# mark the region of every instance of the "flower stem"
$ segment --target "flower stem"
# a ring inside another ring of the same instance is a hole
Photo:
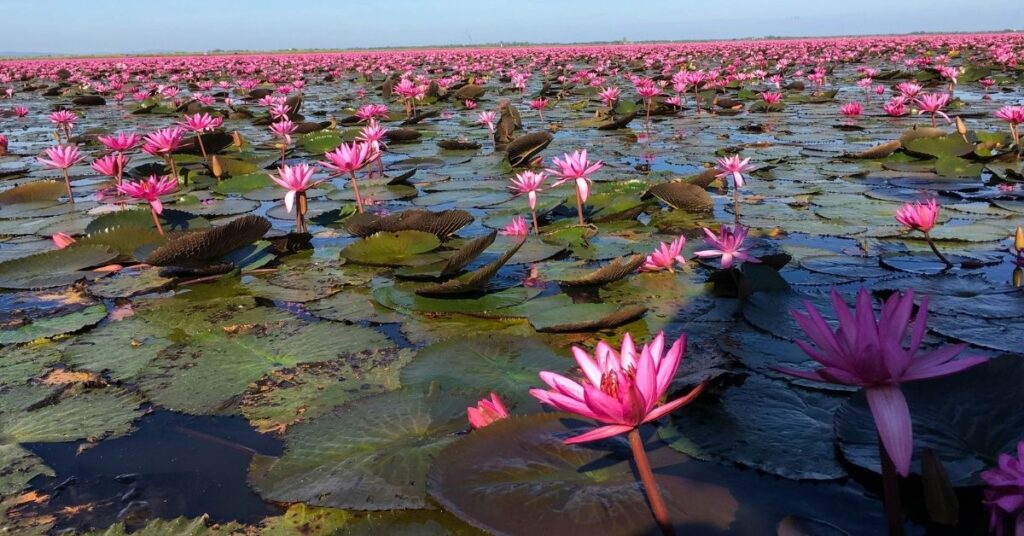
[[[181,177],[179,175],[175,164],[172,156],[169,153],[166,158],[168,163],[171,168],[172,174],[176,181],[181,181]],[[184,184],[187,185],[187,179]]]
[[[953,265],[937,248],[934,243],[928,232],[924,232],[924,237],[926,241],[935,255],[948,267],[952,267]]]
[[[903,511],[899,494],[899,484],[895,467],[879,436],[879,450],[883,481],[883,499],[888,520],[889,536],[900,536],[904,535],[903,524]]]
[[[350,171],[351,178],[355,197],[356,198],[357,208],[359,213],[364,213],[363,203],[362,202],[355,173],[354,171]]]
[[[582,202],[577,188],[576,202],[578,217],[578,222],[580,226],[585,225],[583,214]]]
[[[304,191],[299,191],[296,196],[296,208],[295,231],[297,233],[306,233],[307,229],[304,221],[304,217],[306,205],[306,197]]]
[[[70,182],[70,178],[66,167],[62,169],[64,179],[66,186],[70,204],[73,206],[75,203]]]
[[[675,532],[670,520],[666,505],[660,493],[648,460],[638,428],[634,428],[628,435],[630,445],[648,500],[652,513],[663,535],[674,536]]]
[[[204,161],[208,163],[209,159],[204,145],[201,137],[201,133],[196,132],[197,141],[201,151]]]
[[[538,221],[535,209],[531,209],[531,212],[532,216],[535,235],[540,236],[539,231]]]
[[[156,211],[151,209],[151,215],[153,219],[155,225],[160,235],[163,236],[165,235],[164,230],[163,230]]]
[[[733,199],[734,219],[734,223],[738,225],[740,216],[740,204],[739,191],[738,187],[734,182],[733,189]]]

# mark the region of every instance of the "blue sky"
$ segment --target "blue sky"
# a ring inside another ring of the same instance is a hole
[[[466,44],[503,41],[568,42],[627,39],[634,40],[711,39],[777,35],[814,35],[997,30],[1008,28],[1024,29],[1024,2],[976,2],[960,0],[731,0],[725,3],[705,0],[362,0],[274,0],[189,0],[130,2],[123,0],[0,0],[4,21],[0,52],[33,52],[74,54],[235,49],[339,48],[420,45]]]

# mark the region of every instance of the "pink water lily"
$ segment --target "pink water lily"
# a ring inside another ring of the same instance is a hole
[[[686,243],[686,238],[682,235],[670,242],[663,242],[658,245],[650,255],[647,256],[645,262],[641,267],[641,271],[647,272],[651,272],[667,270],[674,273],[674,265],[684,266],[686,261],[681,253]]]
[[[48,167],[61,170],[65,183],[70,204],[74,205],[74,199],[68,169],[84,159],[77,146],[71,145],[58,145],[58,146],[47,148],[45,152],[48,158],[36,157],[39,161]]]
[[[313,181],[312,178],[316,171],[316,167],[303,163],[295,165],[283,165],[279,167],[277,174],[269,174],[272,180],[287,191],[284,197],[284,202],[288,213],[291,213],[296,204],[298,205],[296,212],[296,233],[306,233],[306,226],[304,222],[304,217],[307,210],[305,192],[325,181]]]
[[[990,530],[998,536],[1003,536],[1008,525],[1013,527],[1013,536],[1024,536],[1024,440],[1017,443],[1016,456],[1009,454],[1001,454],[998,459],[998,465],[981,473],[981,477],[988,486],[984,491],[984,501],[989,510],[990,516]]]
[[[510,189],[517,195],[527,195],[533,221],[535,234],[539,234],[539,228],[536,213],[537,195],[546,179],[546,174],[542,172],[524,171],[516,174],[511,181]]]
[[[494,135],[495,129],[496,113],[493,111],[484,111],[478,113],[477,120],[478,124],[486,126],[491,134]]]
[[[66,233],[62,232],[59,232],[51,236],[51,238],[54,244],[58,249],[63,249],[75,243],[76,241],[73,237]]]
[[[969,357],[953,360],[966,348],[966,344],[949,345],[921,355],[919,351],[927,326],[928,298],[922,298],[915,318],[911,318],[914,305],[914,292],[908,291],[904,294],[894,293],[883,305],[880,315],[876,320],[870,295],[866,289],[861,289],[857,297],[855,311],[851,311],[837,291],[832,292],[833,307],[838,320],[838,327],[834,330],[812,304],[806,303],[806,314],[794,311],[793,316],[811,342],[795,341],[799,348],[824,367],[811,371],[780,368],[782,372],[798,377],[826,383],[836,383],[864,388],[882,443],[899,473],[904,476],[908,475],[912,451],[912,433],[909,409],[899,385],[903,382],[944,376],[961,371],[985,362],[984,357]],[[903,347],[906,334],[910,335],[909,347]]]
[[[192,115],[186,115],[180,124],[185,128],[195,133],[197,142],[200,148],[204,161],[209,160],[205,147],[202,140],[202,133],[206,132],[210,132],[222,126],[223,122],[222,118],[210,115],[209,113],[197,113]]]
[[[109,136],[97,136],[98,141],[112,151],[122,152],[126,152],[135,148],[141,143],[141,137],[135,133],[127,133],[119,132],[115,135]]]
[[[840,108],[840,114],[847,117],[854,118],[860,116],[862,112],[862,105],[858,102],[849,102],[844,104]]]
[[[945,93],[931,93],[919,96],[915,101],[919,108],[918,114],[930,113],[931,117],[931,126],[936,127],[936,116],[941,116],[948,122],[952,121],[942,110],[947,104],[949,99],[949,95]]]
[[[516,216],[507,224],[504,227],[499,233],[499,234],[507,236],[526,237],[530,232],[525,219],[523,216]]]
[[[323,167],[341,174],[348,173],[351,179],[357,208],[360,213],[364,213],[363,202],[358,187],[355,171],[359,170],[380,157],[380,153],[369,143],[353,142],[340,144],[336,149],[325,154],[326,161],[320,163]]]
[[[163,211],[163,206],[160,197],[176,191],[178,187],[178,180],[172,176],[157,177],[156,175],[150,175],[146,180],[138,181],[124,181],[117,186],[117,190],[123,194],[136,199],[144,200],[149,204],[154,223],[161,235],[165,234],[158,217]]]
[[[939,212],[939,207],[935,199],[931,199],[923,203],[917,202],[904,204],[896,210],[895,219],[910,230],[916,230],[922,232],[926,241],[936,256],[948,266],[952,266],[951,262],[939,251],[932,238],[930,232],[934,228]]]
[[[683,356],[686,338],[683,334],[666,352],[664,333],[660,333],[648,344],[637,350],[631,335],[626,333],[619,352],[603,341],[598,343],[593,355],[576,346],[571,349],[583,376],[580,383],[554,372],[542,371],[540,377],[551,389],[531,389],[530,394],[544,404],[597,421],[604,424],[591,431],[565,440],[567,444],[581,443],[603,439],[631,431],[641,424],[655,420],[692,401],[703,389],[703,384],[683,396],[665,404],[660,401],[667,391]]]
[[[121,183],[123,172],[128,164],[130,158],[119,152],[116,152],[95,160],[91,165],[92,169],[102,175],[114,178],[117,184]]]
[[[473,428],[477,429],[485,427],[496,421],[504,419],[509,417],[509,413],[497,394],[491,392],[489,398],[481,399],[476,406],[467,408],[467,418]]]
[[[566,182],[575,181],[578,219],[580,225],[584,224],[582,205],[589,198],[591,181],[590,176],[604,166],[603,161],[590,162],[587,153],[587,149],[563,154],[563,158],[553,157],[553,163],[556,169],[546,169],[547,172],[558,179],[551,187],[556,187]]]
[[[710,258],[721,257],[720,266],[723,270],[729,269],[735,264],[742,262],[760,263],[760,260],[746,253],[747,249],[743,246],[747,235],[747,230],[739,225],[732,228],[723,224],[718,235],[707,228],[703,228],[706,244],[712,247],[712,249],[698,251],[693,254],[700,258]]]
[[[49,121],[57,126],[59,130],[63,132],[67,140],[70,141],[71,135],[71,131],[78,117],[75,113],[69,110],[63,109],[54,112],[49,115]]]
[[[560,410],[598,421],[603,424],[591,431],[563,440],[567,444],[576,444],[599,440],[626,433],[655,518],[665,535],[673,533],[667,510],[651,471],[638,429],[641,424],[656,420],[691,402],[704,390],[705,384],[701,384],[681,397],[665,403],[661,401],[668,391],[683,356],[686,342],[685,335],[680,336],[666,352],[665,337],[663,331],[638,351],[630,334],[625,333],[619,352],[602,340],[597,344],[593,356],[575,345],[571,350],[584,377],[578,382],[548,370],[540,372],[540,378],[550,389],[531,389],[530,394],[539,401]]]
[[[184,132],[180,127],[173,127],[158,130],[145,136],[143,142],[142,151],[152,155],[162,157],[171,169],[172,177],[177,181],[179,177],[175,162],[172,155],[181,145]]]

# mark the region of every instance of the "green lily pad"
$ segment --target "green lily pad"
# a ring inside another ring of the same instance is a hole
[[[904,142],[904,149],[911,153],[925,157],[934,157],[938,158],[949,157],[960,157],[974,152],[974,144],[969,143],[962,138],[959,134],[954,133],[936,137],[921,137]]]
[[[572,365],[572,361],[536,339],[510,336],[477,336],[447,340],[427,347],[419,351],[412,362],[401,371],[401,384],[407,387],[426,387],[435,382],[447,390],[495,391],[504,399],[518,405],[532,401],[528,394],[529,387],[538,385],[538,373],[543,370],[564,373]]]
[[[280,458],[255,457],[250,470],[250,481],[255,490],[267,500],[362,510],[421,509],[431,507],[426,499],[426,473],[439,452],[456,438],[454,434],[468,427],[465,411],[475,400],[441,392],[423,393],[417,390],[403,389],[355,401],[312,421],[293,427],[285,437],[286,451]]]
[[[237,533],[244,528],[237,523],[232,522],[224,523],[214,523],[209,520],[208,516],[204,515],[193,519],[182,517],[168,520],[160,519],[151,520],[144,526],[136,530],[129,529],[123,522],[115,524],[105,530],[100,530],[87,533],[87,536],[219,536],[229,536]]]
[[[328,130],[323,130],[300,135],[295,143],[304,151],[313,155],[319,156],[333,150],[342,144],[344,140],[342,134],[336,131]]]
[[[393,233],[380,232],[353,243],[342,250],[341,256],[350,261],[361,264],[381,266],[391,266],[409,263],[415,256],[433,251],[440,246],[440,241],[434,234],[421,231],[401,231]]]
[[[510,307],[524,302],[540,292],[520,287],[515,287],[484,295],[474,298],[434,298],[417,295],[413,292],[396,286],[389,286],[375,289],[372,296],[380,304],[391,309],[403,312],[452,313],[494,315],[502,316],[501,309]]]
[[[511,534],[553,534],[575,532],[583,534],[652,534],[657,531],[638,478],[634,471],[630,449],[623,436],[588,445],[565,445],[562,440],[593,428],[593,424],[560,414],[541,414],[501,420],[474,431],[443,451],[430,471],[428,485],[431,495],[447,510],[471,524],[492,533]],[[679,476],[675,471],[688,463],[686,458],[663,445],[652,443],[646,446],[651,465],[674,526],[683,534],[693,529],[725,531],[733,524],[740,505],[727,488]]]
[[[377,304],[372,297],[365,293],[357,290],[339,292],[328,297],[307,303],[306,310],[315,316],[331,320],[345,322],[357,322],[366,321],[374,323],[391,323],[402,322],[405,317],[401,314]]]
[[[218,182],[213,189],[214,192],[226,195],[231,194],[242,194],[263,188],[272,187],[276,186],[267,173],[251,173],[232,177]]]
[[[107,314],[106,307],[102,304],[97,304],[64,315],[35,319],[24,325],[11,329],[0,329],[0,345],[25,343],[40,338],[47,338],[80,330],[88,326],[94,325],[101,321]]]
[[[740,386],[729,387],[717,397],[710,393],[705,393],[681,410],[671,414],[670,425],[659,429],[660,436],[674,448],[702,460],[729,461],[788,478],[822,480],[842,478],[845,474],[835,455],[832,440],[832,416],[841,400],[821,393],[793,387],[785,383],[753,375]]]
[[[17,289],[29,289],[54,287],[68,285],[82,279],[93,279],[106,274],[83,270],[87,268],[102,265],[113,260],[119,255],[109,247],[98,245],[74,245],[66,248],[20,258],[0,263],[0,288]]]

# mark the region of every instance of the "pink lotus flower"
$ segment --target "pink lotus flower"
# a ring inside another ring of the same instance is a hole
[[[162,214],[163,209],[162,202],[158,197],[169,194],[177,190],[178,184],[177,180],[171,176],[166,176],[159,178],[155,175],[151,175],[148,179],[140,181],[125,181],[117,187],[118,191],[128,196],[133,198],[147,201],[155,214]]]
[[[49,116],[49,121],[65,131],[69,134],[71,129],[79,117],[73,112],[69,110],[62,110],[64,109],[53,112]]]
[[[493,135],[495,131],[495,127],[496,113],[493,111],[485,111],[479,113],[477,119],[478,124],[487,126],[489,132]]]
[[[861,289],[857,297],[856,309],[852,313],[837,291],[832,292],[833,307],[839,320],[839,327],[834,331],[816,309],[810,304],[806,304],[807,314],[793,312],[795,319],[813,344],[797,341],[799,348],[824,367],[813,371],[778,369],[790,375],[819,382],[857,386],[864,389],[882,443],[898,472],[905,477],[908,473],[912,454],[912,430],[909,410],[899,384],[903,382],[945,376],[984,363],[985,357],[969,357],[953,361],[968,345],[964,344],[946,346],[921,356],[917,355],[926,330],[928,303],[927,297],[922,299],[911,331],[911,315],[914,303],[912,290],[904,294],[894,293],[883,305],[880,317],[876,320],[870,296],[866,289]],[[909,330],[910,348],[901,346]]]
[[[466,99],[463,103],[464,107],[468,110],[472,110],[477,108],[477,106],[478,106],[476,102],[470,99]]]
[[[747,233],[744,227],[737,225],[733,228],[722,224],[718,236],[707,228],[702,228],[705,235],[705,243],[713,248],[695,252],[696,256],[700,258],[708,258],[721,257],[720,265],[721,269],[729,269],[735,264],[742,262],[760,263],[760,260],[747,254],[744,245]]]
[[[718,158],[716,169],[721,172],[716,177],[723,178],[730,175],[733,178],[734,186],[738,188],[743,187],[745,183],[743,175],[755,167],[749,163],[750,157],[741,161],[739,155],[732,155],[734,156]]]
[[[769,106],[776,104],[782,100],[782,94],[778,92],[761,92],[760,95],[761,98],[764,103]]]
[[[45,151],[48,158],[38,157],[36,159],[46,166],[55,169],[60,169],[65,170],[73,166],[84,159],[84,156],[80,154],[78,147],[73,145],[60,145],[48,148]]]
[[[936,124],[935,117],[939,116],[943,117],[947,122],[951,121],[949,117],[941,111],[946,105],[949,99],[949,95],[945,93],[932,93],[922,95],[915,100],[920,109],[918,112],[919,115],[926,113],[931,114],[931,120],[933,128]]]
[[[4,135],[0,133],[0,156],[4,156],[8,153],[9,145],[8,138]]]
[[[621,94],[621,91],[618,87],[612,86],[603,88],[598,95],[603,105],[610,108],[614,106]]]
[[[357,136],[357,140],[370,145],[373,150],[378,152],[385,147],[383,140],[385,139],[388,129],[374,119],[370,119],[367,125],[363,127]]]
[[[74,198],[68,169],[85,158],[81,155],[77,146],[69,145],[59,145],[46,149],[46,154],[49,158],[37,157],[39,161],[48,167],[61,170],[66,186],[69,203],[74,205]]]
[[[59,232],[51,236],[54,245],[59,249],[64,249],[77,241],[67,233]]]
[[[147,153],[156,156],[161,156],[166,158],[180,147],[184,131],[179,127],[173,127],[169,128],[161,129],[149,134],[144,137],[142,150]]]
[[[122,153],[116,152],[95,160],[91,165],[92,169],[102,175],[114,178],[120,183],[123,172],[129,161],[129,157],[127,157]]]
[[[545,169],[550,174],[558,178],[552,187],[556,187],[568,181],[575,181],[577,200],[577,208],[579,224],[583,225],[582,205],[589,197],[591,180],[590,175],[602,168],[604,164],[600,161],[590,163],[586,149],[563,154],[563,159],[553,157],[553,164],[558,169]]]
[[[535,210],[537,202],[537,192],[541,190],[541,186],[546,179],[546,174],[542,172],[524,171],[516,174],[511,181],[511,188],[516,195],[520,195],[527,194],[528,200],[531,210]]]
[[[994,116],[1008,123],[1010,130],[1013,143],[1019,146],[1021,142],[1020,126],[1024,121],[1024,106],[1004,106],[995,112]]]
[[[651,254],[647,256],[645,263],[641,266],[641,271],[648,272],[667,270],[674,273],[673,267],[677,263],[681,266],[685,265],[685,259],[681,254],[686,242],[686,237],[681,235],[670,243],[662,242]]]
[[[179,124],[185,128],[193,132],[199,133],[212,131],[220,127],[223,123],[223,118],[212,116],[208,113],[197,113],[190,116],[186,115],[183,120]]]
[[[491,392],[489,399],[481,399],[476,406],[467,408],[467,416],[472,428],[477,429],[485,427],[496,421],[504,419],[509,417],[509,413],[500,399],[495,393]]]
[[[14,106],[13,111],[16,117],[21,118],[26,117],[29,113],[28,107],[20,106]]]
[[[313,181],[312,178],[317,168],[304,163],[290,166],[286,165],[278,166],[278,175],[270,174],[270,178],[278,185],[287,190],[284,200],[287,212],[291,213],[296,199],[296,194],[301,193],[318,185],[324,181]]]
[[[272,123],[269,127],[269,129],[274,136],[282,139],[284,144],[287,145],[291,144],[292,140],[291,135],[298,127],[291,121],[287,119],[283,119]]]
[[[531,109],[542,111],[548,106],[549,100],[543,97],[539,97],[530,101],[529,105]]]
[[[389,110],[387,106],[382,104],[367,104],[360,107],[354,115],[362,122],[370,121],[377,118],[381,118],[385,117],[389,114]]]
[[[903,97],[895,97],[884,105],[883,108],[887,115],[894,117],[904,116],[907,112]]]
[[[553,372],[541,371],[540,378],[551,390],[531,389],[530,394],[540,402],[558,409],[598,421],[604,424],[592,431],[564,440],[566,444],[590,442],[630,432],[642,424],[653,421],[690,402],[704,389],[702,384],[681,398],[662,404],[661,400],[668,390],[683,356],[686,337],[681,335],[666,353],[664,333],[660,333],[650,342],[637,351],[631,335],[627,333],[618,352],[604,341],[598,343],[593,356],[575,345],[571,350],[584,377],[582,382],[577,382]]]
[[[522,216],[516,216],[498,233],[507,236],[514,236],[525,237],[530,233],[525,218]]]
[[[910,203],[906,203],[896,210],[895,219],[901,224],[912,230],[917,230],[923,232],[928,232],[934,228],[939,212],[939,208],[935,199],[931,199],[923,204],[919,202]]]
[[[862,111],[862,105],[858,102],[849,102],[844,104],[840,108],[840,114],[847,117],[857,117],[861,115]]]
[[[130,133],[126,134],[122,132],[118,132],[115,136],[97,136],[98,141],[112,151],[125,152],[135,148],[140,143],[141,139],[139,135],[134,133]]]
[[[901,82],[894,87],[905,98],[909,100],[915,99],[919,93],[923,90],[922,86],[912,82]]]
[[[339,174],[348,173],[351,179],[358,211],[364,213],[364,204],[359,192],[355,171],[380,158],[380,152],[374,149],[372,145],[368,143],[352,142],[351,144],[343,143],[334,150],[325,154],[327,161],[320,164],[326,168],[334,171]]]
[[[1024,532],[1024,440],[1017,443],[1016,457],[1010,454],[1000,454],[997,467],[982,472],[981,477],[989,487],[984,492],[984,501],[989,510],[990,516],[990,530],[999,536],[1004,535],[1007,524],[1014,527],[1014,536],[1021,536]]]

